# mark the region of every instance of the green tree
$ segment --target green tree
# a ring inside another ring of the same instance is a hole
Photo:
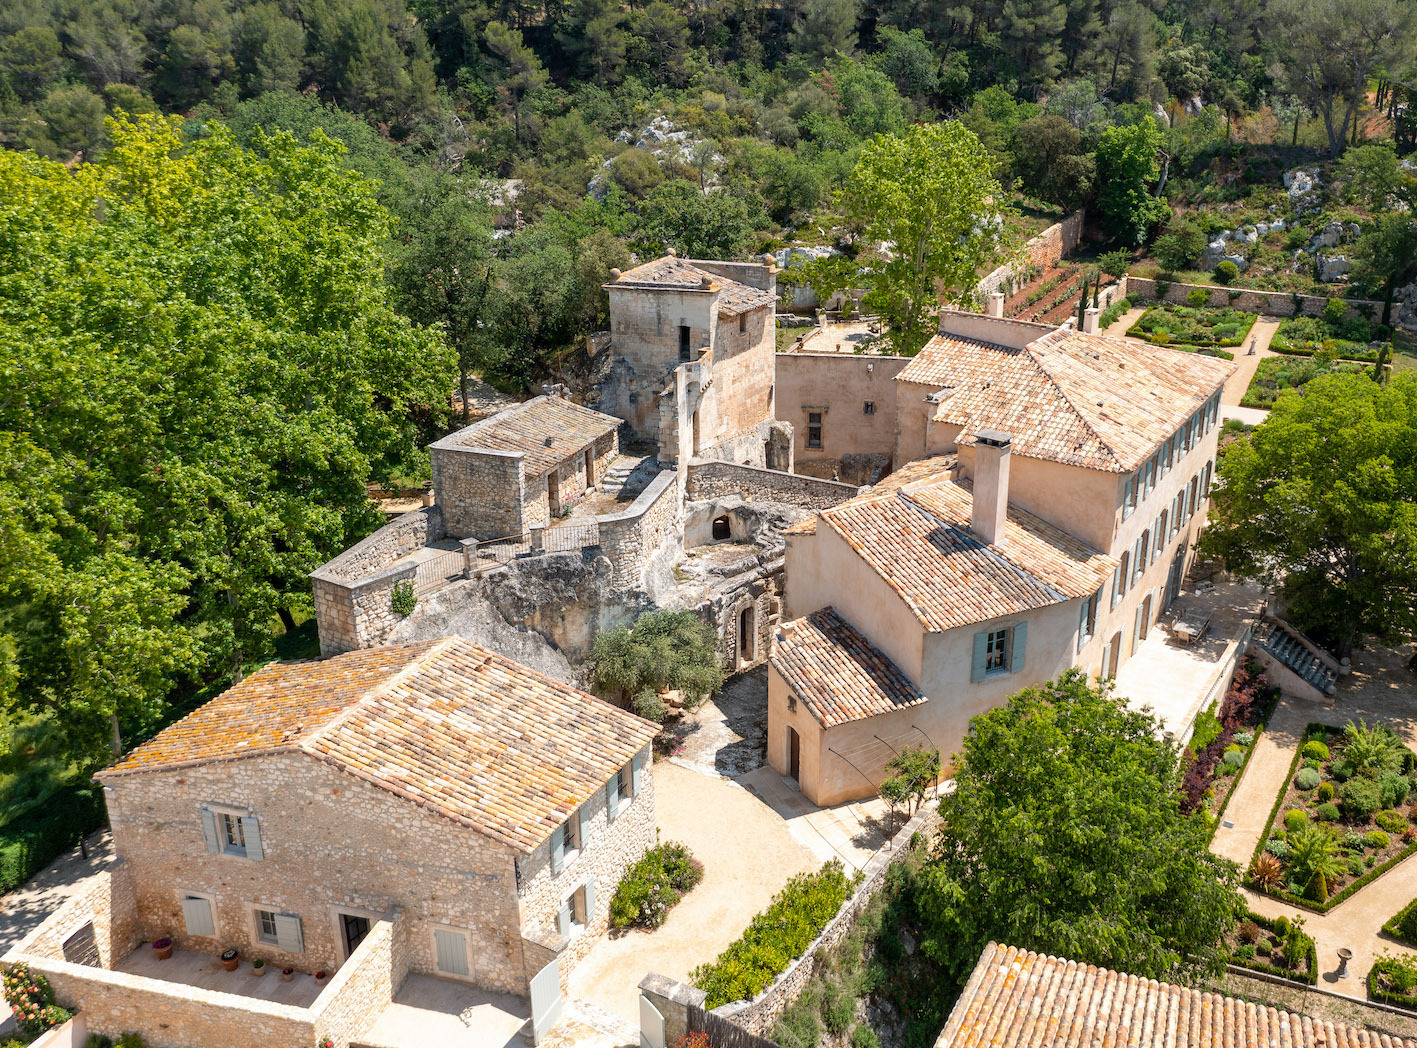
[[[874,63],[893,81],[902,93],[918,103],[923,103],[934,96],[938,88],[940,60],[921,29],[915,28],[906,33],[884,25],[877,30],[878,53],[873,57]]]
[[[532,49],[524,43],[521,32],[496,21],[487,24],[486,39],[488,49],[502,61],[505,67],[503,86],[508,95],[517,141],[521,140],[522,103],[528,94],[546,85],[548,76],[544,67]]]
[[[1392,207],[1396,201],[1410,205],[1417,200],[1417,180],[1403,165],[1392,146],[1385,144],[1367,144],[1351,148],[1345,153],[1338,166],[1338,177],[1344,184],[1344,195],[1348,200],[1360,203],[1375,212],[1382,212]]]
[[[103,100],[87,87],[75,84],[57,87],[48,92],[35,108],[43,124],[31,125],[25,136],[25,144],[44,156],[67,160],[81,154],[88,159],[105,144],[104,125],[105,110]]]
[[[942,764],[939,749],[933,745],[915,746],[906,745],[885,764],[886,777],[879,788],[882,795],[889,800],[893,796],[898,798],[897,803],[910,803],[912,813],[917,812],[940,776]],[[895,783],[888,787],[886,783]]]
[[[1113,235],[1127,244],[1138,245],[1142,243],[1151,229],[1170,214],[1169,205],[1152,195],[1151,187],[1160,174],[1157,158],[1159,135],[1155,125],[1150,120],[1136,125],[1108,128],[1103,134],[1096,151],[1097,177],[1099,192],[1098,205]]]
[[[794,28],[791,39],[791,46],[796,53],[811,56],[819,61],[829,59],[839,54],[849,55],[855,50],[857,43],[856,25],[859,17],[859,0],[804,0],[802,19]]]
[[[1003,0],[1001,18],[1001,41],[1004,51],[1013,62],[1024,82],[1046,88],[1053,85],[1063,61],[1063,34],[1068,18],[1068,7],[1064,0]]]
[[[1417,377],[1400,374],[1381,387],[1358,374],[1321,375],[1306,384],[1302,393],[1281,395],[1266,421],[1247,440],[1231,446],[1220,461],[1211,521],[1200,542],[1207,555],[1222,557],[1228,570],[1244,578],[1259,579],[1283,594],[1293,621],[1300,629],[1315,630],[1343,656],[1349,655],[1358,636],[1370,635],[1391,643],[1417,638],[1417,460],[1410,451],[1417,436]]]
[[[1371,226],[1360,236],[1351,253],[1354,264],[1354,275],[1360,281],[1381,291],[1384,303],[1382,323],[1390,326],[1392,308],[1397,288],[1407,282],[1417,267],[1417,222],[1410,213],[1398,211],[1376,214]],[[1381,379],[1381,373],[1374,376]]]
[[[934,334],[941,290],[953,300],[964,300],[973,294],[979,274],[996,259],[1004,241],[1004,217],[1007,206],[1001,202],[1002,192],[992,176],[992,161],[973,133],[956,121],[913,126],[902,135],[879,135],[863,149],[841,197],[845,213],[863,228],[866,241],[894,244],[888,257],[874,263],[864,304],[888,320],[893,344],[900,351],[913,354]],[[809,263],[807,280],[825,295],[842,288],[832,272],[815,272]]]
[[[745,251],[752,228],[751,217],[744,202],[736,196],[722,192],[706,193],[690,182],[674,179],[659,184],[642,203],[638,238],[649,254],[660,254],[672,247],[682,255],[694,258],[736,258]]]
[[[34,25],[21,28],[8,35],[0,45],[0,73],[22,100],[32,102],[41,97],[47,88],[57,80],[62,71],[61,50],[58,38],[51,27]]]
[[[955,762],[955,790],[940,801],[943,828],[927,871],[919,904],[928,922],[922,949],[961,984],[991,939],[1153,979],[1188,979],[1225,970],[1219,939],[1241,910],[1236,864],[1209,852],[1207,823],[1181,814],[1179,756],[1152,715],[1131,710],[1103,684],[1090,685],[1084,672],[1073,668],[1054,681],[1013,695],[1005,706],[973,718]]]
[[[691,707],[721,688],[726,678],[726,666],[717,649],[715,630],[691,611],[657,611],[640,616],[632,627],[623,626],[597,633],[588,662],[592,684],[598,690],[632,700],[637,711],[647,716],[656,711],[656,692],[678,690]],[[663,706],[658,704],[659,719],[663,718]]]
[[[0,234],[7,277],[0,289],[0,432],[0,637],[0,681],[9,682],[4,707],[51,713],[81,751],[93,754],[120,726],[139,727],[158,719],[176,678],[240,673],[269,647],[281,612],[310,611],[307,573],[377,524],[364,485],[403,469],[419,453],[409,408],[446,401],[454,365],[439,336],[413,327],[389,309],[383,275],[389,222],[367,182],[339,164],[339,147],[320,137],[307,148],[280,134],[247,151],[217,124],[186,141],[171,123],[147,117],[108,125],[113,147],[100,161],[73,170],[29,155],[0,152]]]
[[[1090,197],[1095,171],[1095,161],[1084,145],[1079,130],[1061,116],[1044,115],[1025,122],[1019,126],[1015,136],[1014,155],[1022,189],[1041,200],[1055,204],[1070,212],[1081,206]]]
[[[304,65],[305,47],[305,32],[298,21],[284,16],[277,5],[272,3],[255,3],[246,8],[240,13],[234,37],[234,59],[237,79],[245,93],[255,96],[270,91],[294,91],[299,87]]]
[[[1196,265],[1207,244],[1206,237],[1195,223],[1184,219],[1174,218],[1167,224],[1165,233],[1156,239],[1152,247],[1152,252],[1164,269],[1171,272],[1190,269]]]

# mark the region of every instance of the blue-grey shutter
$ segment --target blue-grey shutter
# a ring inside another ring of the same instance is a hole
[[[587,880],[584,888],[585,910],[584,919],[587,926],[591,924],[594,918],[595,912],[595,879],[592,877]]]
[[[578,812],[578,819],[579,845],[583,850],[587,847],[591,837],[591,822],[590,801],[586,801],[580,808]]]
[[[637,797],[642,790],[644,778],[644,754],[642,752],[634,755],[632,759],[632,782],[633,794]]]
[[[571,901],[568,896],[562,903],[557,914],[557,927],[560,935],[569,937],[571,930]]]
[[[1009,657],[1009,673],[1015,673],[1025,668],[1026,656],[1027,622],[1021,622],[1012,629]]]
[[[181,903],[183,912],[186,934],[196,936],[215,936],[214,920],[210,901],[204,898],[188,896],[182,899]]]
[[[202,828],[207,852],[216,853],[220,851],[220,846],[215,815],[212,811],[204,808],[200,811]]]
[[[258,820],[256,817],[241,817],[240,822],[244,838],[247,858],[254,861],[263,861],[264,853],[260,835]]]
[[[292,915],[278,913],[273,915],[276,927],[277,947],[283,951],[294,953],[300,953],[304,952],[302,931],[300,918]]]
[[[607,822],[613,822],[617,814],[616,810],[618,798],[618,772],[615,772],[605,787],[607,814]]]
[[[565,857],[564,850],[564,834],[563,827],[558,827],[552,834],[551,867],[553,875],[558,873],[563,869]]]
[[[988,636],[988,632],[977,632],[973,638],[973,651],[971,681],[976,682],[983,680],[986,674],[986,664]]]
[[[435,929],[434,933],[437,967],[441,972],[465,976],[469,974],[466,939],[461,933]]]

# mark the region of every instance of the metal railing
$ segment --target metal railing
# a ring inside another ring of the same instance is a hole
[[[582,524],[571,524],[546,528],[542,535],[542,549],[546,552],[572,552],[588,547],[598,546],[600,542],[598,521]]]
[[[465,558],[461,550],[444,552],[420,562],[417,567],[414,582],[415,594],[420,596],[440,590],[452,582],[465,578]]]

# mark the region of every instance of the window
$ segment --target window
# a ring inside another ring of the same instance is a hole
[[[1122,509],[1123,519],[1128,518],[1136,507],[1137,493],[1137,477],[1133,475],[1127,478],[1124,484],[1122,499]]]
[[[1161,463],[1163,474],[1169,472],[1173,464],[1174,444],[1174,436],[1166,440],[1161,453]]]
[[[591,924],[596,914],[596,884],[594,878],[590,878],[564,900],[559,908],[557,920],[558,930],[562,935],[569,937],[583,930]]]
[[[258,930],[258,940],[265,943],[275,944],[279,941],[274,912],[262,910],[256,910]]]
[[[644,752],[635,755],[630,764],[620,768],[617,772],[606,784],[606,803],[608,820],[613,821],[625,804],[629,803],[640,789],[644,772]]]
[[[973,663],[971,680],[977,682],[991,677],[1015,673],[1025,667],[1027,623],[1019,623],[1013,626],[984,631],[975,634],[973,644]]]
[[[1080,608],[1079,635],[1077,645],[1079,651],[1094,634],[1097,606],[1101,590],[1098,593],[1083,599]]]
[[[876,406],[874,401],[865,401],[863,405],[863,415],[874,415],[876,412]]]
[[[1204,468],[1202,476],[1201,491],[1202,496],[1208,497],[1211,485],[1213,462],[1207,462]]]
[[[470,974],[468,940],[467,933],[458,929],[434,927],[433,932],[436,971],[440,974],[465,977]]]
[[[302,925],[300,918],[291,914],[265,909],[257,905],[250,908],[255,939],[261,943],[274,946],[286,953],[304,953]]]
[[[738,318],[738,330],[740,334],[746,333],[747,329],[747,314],[740,314]]]
[[[553,875],[560,873],[562,869],[578,855],[580,847],[578,828],[580,813],[567,820],[551,835],[551,865]]]
[[[1153,560],[1162,553],[1168,537],[1167,525],[1168,521],[1168,511],[1163,511],[1159,517],[1155,532],[1156,538]]]
[[[679,325],[679,361],[690,361],[691,346],[690,342],[691,338],[691,330],[689,326],[685,325]]]
[[[807,441],[807,448],[822,449],[822,412],[808,412]]]
[[[239,856],[255,861],[261,861],[265,858],[258,819],[254,816],[243,814],[237,809],[210,808],[205,807],[200,810],[201,824],[207,852]]]
[[[1113,573],[1111,606],[1115,607],[1125,592],[1129,573],[1129,554],[1124,551],[1118,567]]]
[[[1132,557],[1133,567],[1133,582],[1139,580],[1144,573],[1147,563],[1147,556],[1150,538],[1149,531],[1144,531],[1137,541]]]
[[[1145,489],[1147,496],[1153,490],[1159,475],[1159,454],[1153,456],[1148,462],[1145,467],[1145,474],[1146,480]]]

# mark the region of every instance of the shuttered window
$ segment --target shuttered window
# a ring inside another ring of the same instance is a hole
[[[1014,626],[979,632],[974,635],[971,680],[975,682],[996,676],[1015,673],[1024,668],[1026,657],[1027,623],[1019,623]]]
[[[256,861],[264,860],[264,852],[258,819],[253,816],[245,816],[232,812],[202,808],[200,812],[201,826],[207,852],[240,856]]]
[[[467,939],[463,933],[441,929],[433,929],[437,969],[441,973],[467,977],[470,971],[468,962]]]
[[[215,936],[214,917],[210,900],[197,896],[186,896],[181,901],[186,934],[196,936]]]

